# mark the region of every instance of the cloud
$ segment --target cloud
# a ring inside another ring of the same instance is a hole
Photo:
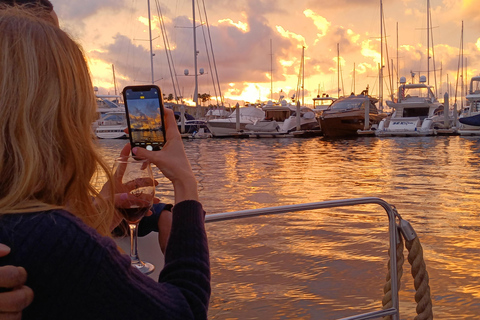
[[[321,16],[315,13],[313,10],[308,9],[303,12],[307,18],[311,18],[313,21],[318,31],[320,31],[317,35],[318,38],[321,38],[325,36],[331,24],[328,20]]]
[[[81,20],[93,15],[97,13],[99,10],[104,9],[117,10],[125,5],[125,0],[104,0],[100,1],[96,0],[85,0],[81,1],[67,0],[51,0],[54,6],[54,10],[56,11],[58,16],[63,20]]]

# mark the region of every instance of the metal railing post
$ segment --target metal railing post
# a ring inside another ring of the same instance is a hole
[[[334,200],[310,203],[280,206],[238,211],[233,212],[219,213],[206,215],[205,222],[207,223],[267,215],[310,210],[369,204],[377,204],[384,208],[387,213],[389,221],[390,262],[392,267],[390,268],[391,274],[392,308],[362,314],[342,319],[343,320],[362,320],[373,319],[386,316],[392,316],[392,320],[400,320],[399,313],[399,307],[397,271],[395,267],[397,264],[396,252],[397,232],[396,218],[394,208],[388,203],[380,198],[372,197],[350,199]]]

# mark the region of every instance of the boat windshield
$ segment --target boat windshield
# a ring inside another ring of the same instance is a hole
[[[125,116],[122,114],[108,114],[102,119],[105,121],[121,121],[125,119]]]
[[[338,100],[333,103],[330,108],[332,110],[345,110],[358,109],[364,107],[365,102],[365,98],[350,98],[348,99]]]
[[[427,98],[432,98],[433,96],[430,89],[426,87],[423,88],[405,88],[404,97],[408,98],[412,97]]]

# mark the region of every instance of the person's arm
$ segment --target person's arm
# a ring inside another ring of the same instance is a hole
[[[110,238],[101,236],[92,229],[84,225],[79,219],[64,211],[23,215],[22,223],[18,223],[18,217],[9,217],[1,222],[6,223],[15,235],[14,243],[21,243],[21,252],[15,251],[9,260],[3,260],[8,264],[19,264],[25,267],[29,275],[27,284],[35,291],[35,300],[24,312],[25,319],[37,319],[39,315],[48,315],[48,319],[101,319],[105,320],[140,319],[206,319],[210,294],[210,276],[208,248],[204,224],[204,212],[200,203],[193,201],[185,201],[176,205],[173,210],[173,225],[165,259],[165,267],[158,282],[140,272],[132,267],[129,256],[120,254],[114,241]]]
[[[15,319],[21,319],[22,315],[22,310],[26,308],[32,301],[34,295],[32,290],[28,287],[24,285],[27,279],[27,273],[23,267],[8,266],[0,267],[0,320]],[[10,253],[10,248],[0,243],[0,257],[3,257]]]

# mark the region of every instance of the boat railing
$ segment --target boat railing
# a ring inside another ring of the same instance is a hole
[[[389,238],[390,266],[397,266],[397,246],[398,234],[396,221],[398,214],[394,206],[379,198],[370,197],[350,199],[337,200],[300,204],[280,206],[230,212],[211,214],[207,215],[205,219],[206,223],[238,219],[243,218],[285,213],[292,212],[341,207],[358,205],[375,204],[379,205],[384,208],[387,214],[389,223]],[[391,316],[391,320],[399,320],[399,303],[397,279],[397,268],[390,268],[391,290],[391,297],[392,307],[380,310],[352,316],[345,318],[341,320],[358,320],[377,319],[382,317]]]

